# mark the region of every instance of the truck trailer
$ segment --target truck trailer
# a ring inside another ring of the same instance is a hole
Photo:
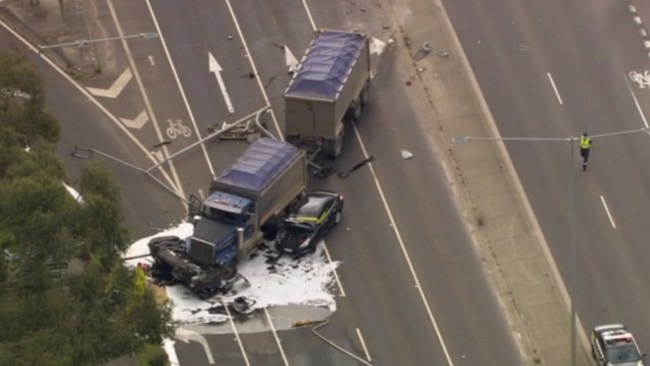
[[[370,66],[369,37],[361,33],[331,30],[318,30],[308,47],[284,94],[285,108],[285,133],[287,141],[297,146],[303,147],[307,146],[319,148],[329,157],[335,158],[340,155],[344,130],[344,120],[359,120],[364,105],[368,102],[370,79]]]

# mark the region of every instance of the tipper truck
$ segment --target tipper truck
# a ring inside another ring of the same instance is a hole
[[[361,33],[329,30],[319,30],[310,44],[284,94],[285,108],[285,133],[287,141],[298,146],[318,146],[328,157],[336,158],[340,155],[344,131],[343,119],[356,120],[361,116],[363,106],[367,103],[370,80],[370,64],[369,39],[367,35]]]
[[[261,138],[253,143],[239,159],[212,182],[209,196],[203,201],[193,235],[185,242],[173,237],[157,238],[149,243],[150,251],[155,261],[154,265],[171,273],[176,281],[184,283],[201,297],[208,297],[224,288],[237,275],[237,263],[248,256],[263,240],[265,236],[272,237],[284,216],[304,198],[307,180],[305,152],[286,142],[269,138]]]

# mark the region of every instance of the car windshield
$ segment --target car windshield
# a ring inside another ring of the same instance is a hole
[[[608,348],[607,352],[609,361],[616,364],[627,362],[636,362],[641,360],[641,357],[638,352],[634,344],[629,344],[627,345],[622,345],[614,347]]]
[[[293,223],[291,224],[286,226],[286,234],[294,236],[307,235],[311,234],[314,230],[313,226],[305,223]]]

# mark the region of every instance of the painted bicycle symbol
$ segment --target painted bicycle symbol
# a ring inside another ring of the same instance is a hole
[[[191,137],[191,131],[189,127],[183,125],[182,120],[178,119],[174,122],[171,118],[167,120],[170,125],[166,130],[166,135],[171,139],[175,139],[179,135],[186,137]]]
[[[643,73],[639,73],[635,71],[631,71],[629,74],[630,79],[635,82],[639,84],[640,89],[645,89],[643,88],[649,87],[650,89],[650,71],[647,70]]]

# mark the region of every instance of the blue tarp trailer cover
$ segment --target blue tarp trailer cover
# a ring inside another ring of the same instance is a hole
[[[230,168],[226,170],[217,178],[217,182],[227,185],[233,186],[256,192],[261,192],[290,164],[298,157],[301,151],[294,146],[286,142],[269,138],[261,138],[253,143],[246,151]]]
[[[306,54],[300,67],[285,93],[286,96],[308,97],[318,99],[336,101],[352,69],[367,41],[367,37],[362,34],[327,30],[319,34]]]

